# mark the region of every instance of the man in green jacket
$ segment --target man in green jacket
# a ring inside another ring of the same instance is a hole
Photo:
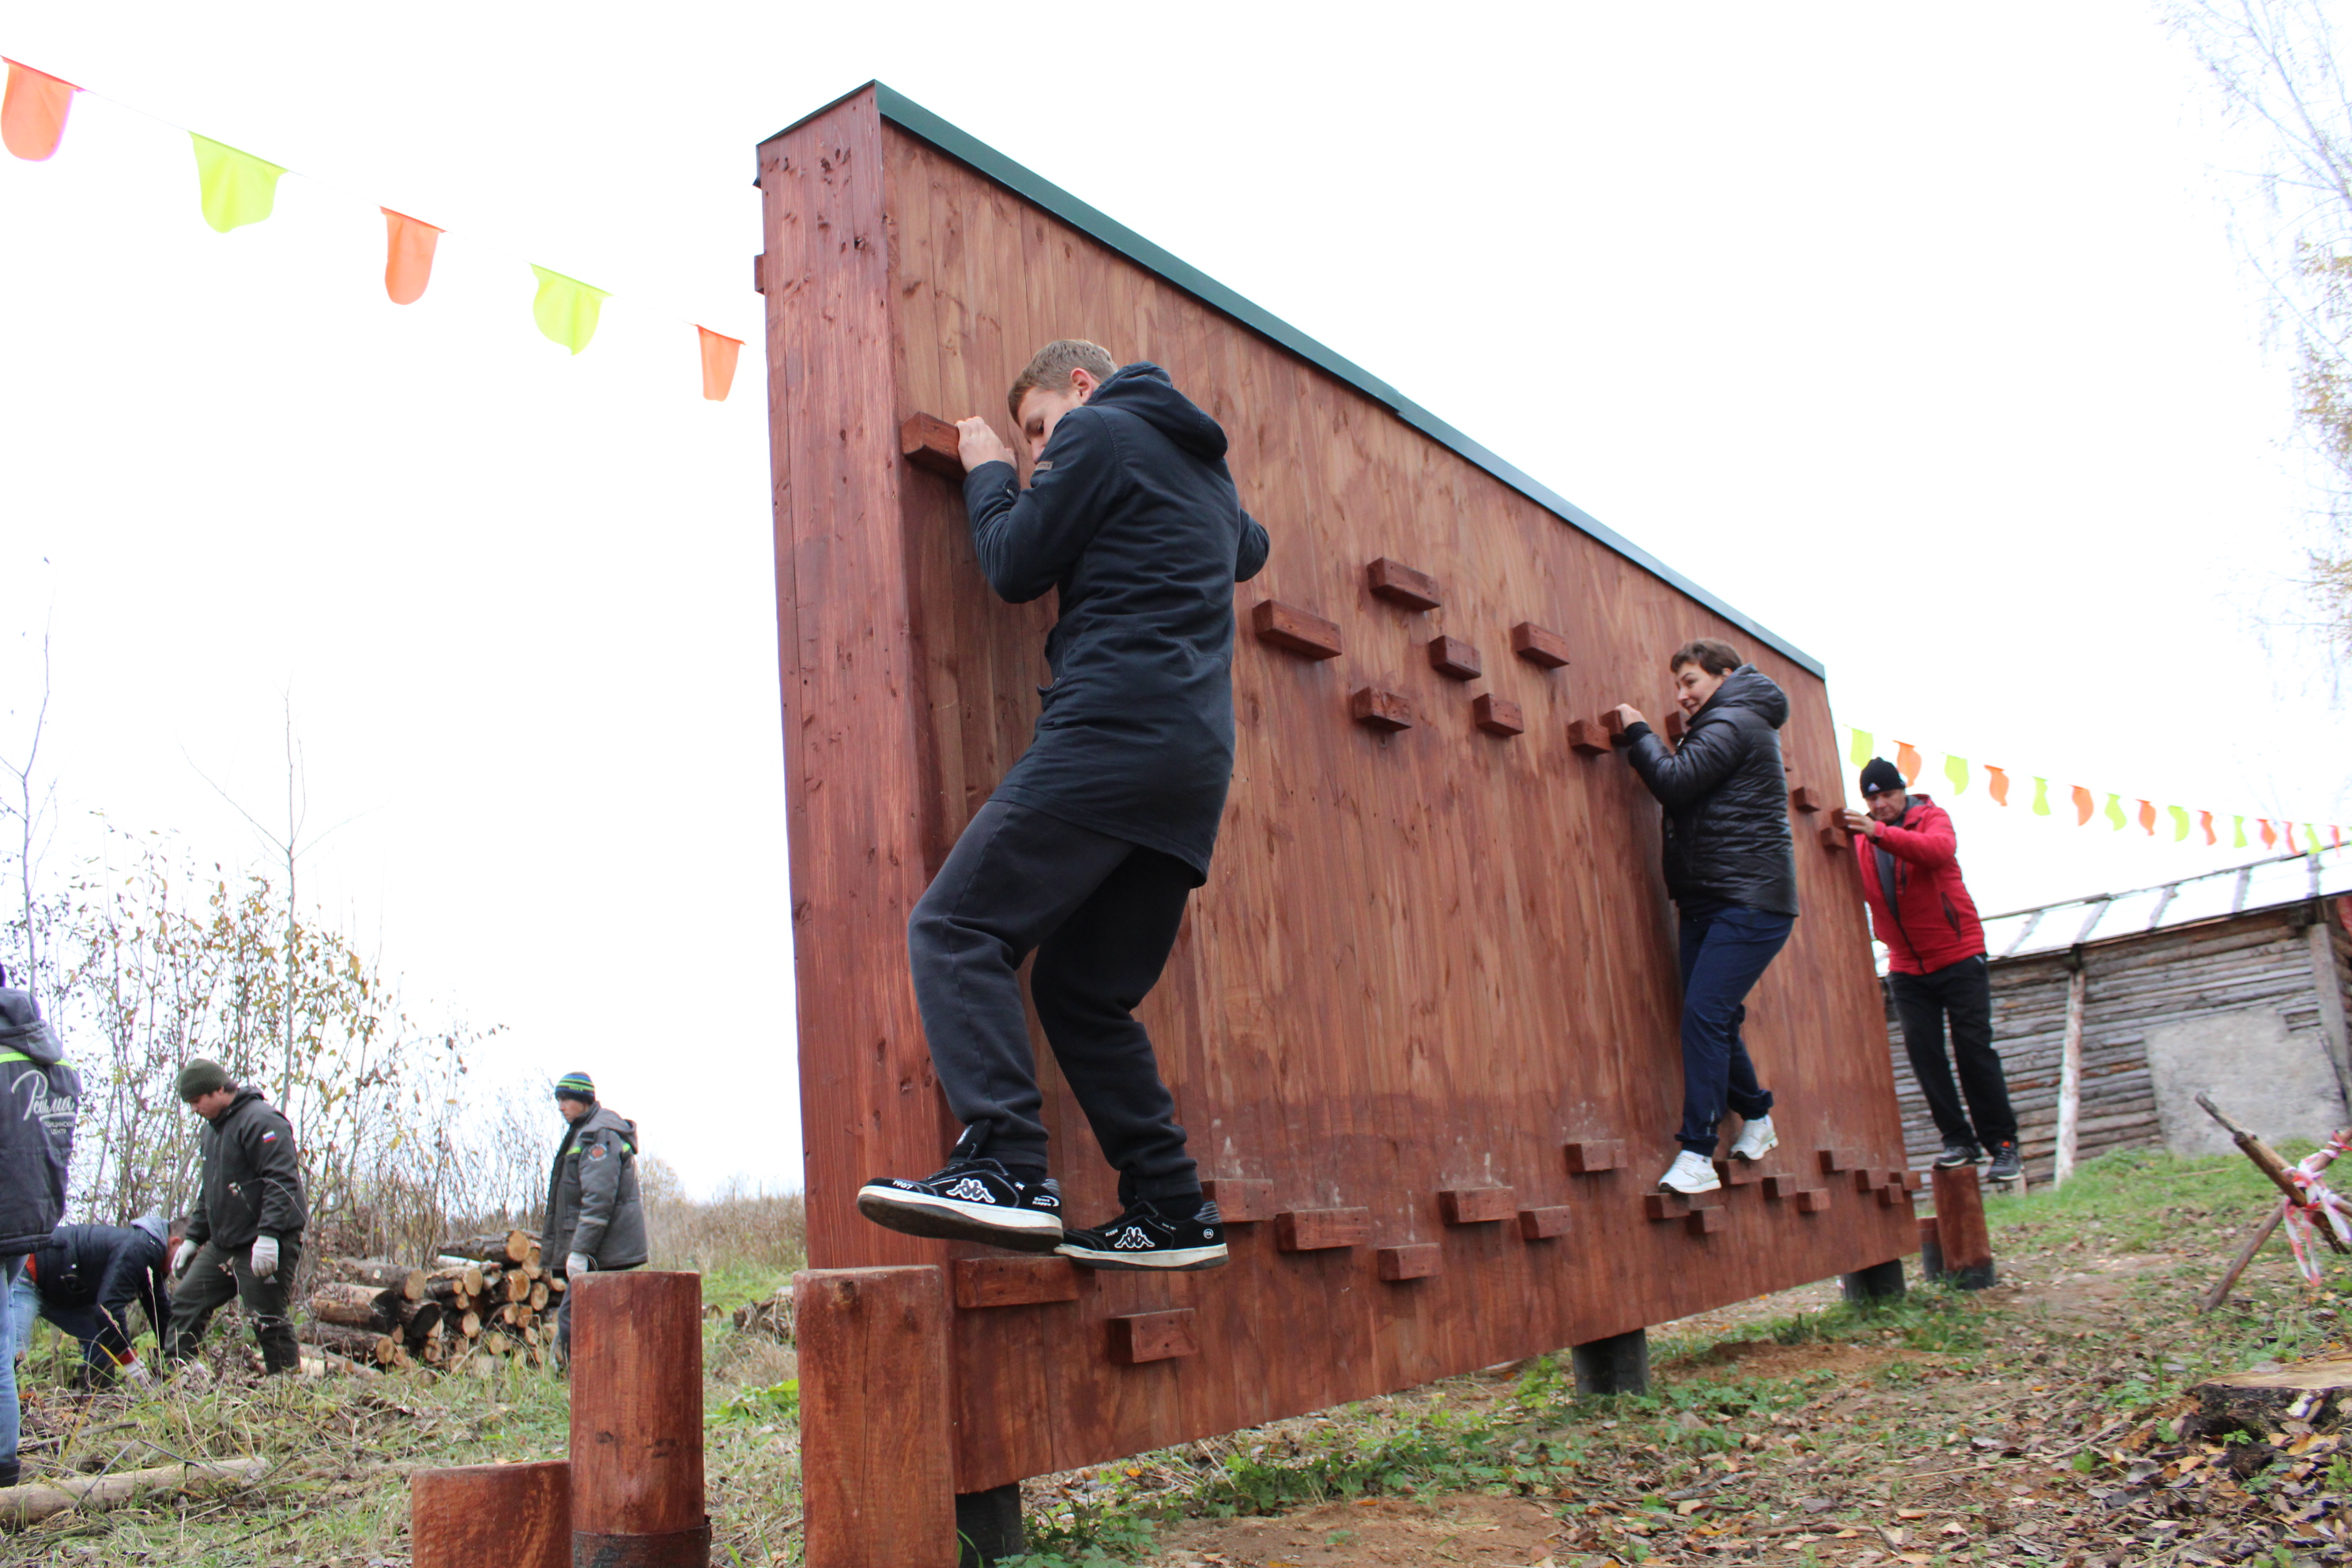
[[[635,1123],[599,1105],[589,1075],[575,1072],[560,1079],[554,1091],[557,1107],[569,1124],[553,1159],[541,1249],[543,1260],[562,1259],[568,1287],[592,1271],[635,1268],[648,1260],[646,1229],[635,1164],[638,1142]],[[572,1290],[567,1287],[558,1315],[558,1355],[569,1359]]]
[[[200,1058],[190,1061],[177,1077],[177,1093],[206,1123],[199,1131],[200,1187],[177,1258],[178,1275],[172,1297],[170,1360],[193,1356],[215,1310],[236,1299],[251,1320],[268,1374],[299,1372],[299,1353],[288,1306],[288,1290],[299,1263],[307,1215],[303,1184],[289,1122],[253,1088],[239,1088],[219,1064]]]

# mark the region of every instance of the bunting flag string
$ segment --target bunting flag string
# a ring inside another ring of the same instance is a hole
[[[2075,784],[2066,787],[2077,828],[2088,826],[2095,816],[2118,833],[2137,826],[2142,836],[2179,844],[2197,840],[2209,847],[2249,849],[2256,838],[2266,850],[2283,847],[2291,854],[2341,847],[2345,842],[2344,826],[2230,814],[2226,831],[2219,826],[2221,814],[2106,791],[2103,806],[2098,791]],[[2001,766],[1974,763],[1958,754],[1944,753],[1942,774],[1955,795],[1966,793],[1980,767],[1992,803],[2005,809],[2011,803],[2011,773]],[[1916,784],[1927,764],[1921,752],[1907,742],[1895,741],[1895,765],[1907,784]],[[1848,757],[1859,768],[1879,753],[1874,733],[1850,727]],[[2049,777],[2025,774],[2033,781],[2030,815],[2045,817],[2054,816]]]
[[[191,137],[197,166],[200,212],[207,226],[223,234],[268,219],[273,214],[278,180],[291,170],[180,126]],[[2,56],[7,70],[5,92],[0,94],[0,144],[20,161],[45,162],[58,151],[74,96],[89,90]],[[527,263],[535,281],[531,315],[541,334],[576,356],[590,344],[610,291],[536,264]],[[386,224],[385,293],[394,305],[415,304],[426,290],[443,228],[387,207],[379,207]],[[742,342],[692,321],[696,335],[702,396],[717,403],[729,397]]]

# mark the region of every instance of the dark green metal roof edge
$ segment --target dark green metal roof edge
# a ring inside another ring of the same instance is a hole
[[[780,136],[871,87],[881,117],[939,148],[1196,298],[1391,408],[1398,416],[1609,548],[1746,630],[1817,677],[1826,678],[1822,664],[1686,577],[1349,360],[1266,311],[1082,200],[1009,158],[877,79],[859,87],[787,126]]]

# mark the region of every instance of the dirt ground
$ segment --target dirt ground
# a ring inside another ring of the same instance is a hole
[[[2219,1372],[2347,1351],[2335,1335],[2337,1300],[2292,1284],[2283,1247],[2264,1256],[2230,1311],[2199,1319],[2194,1300],[2217,1273],[2246,1211],[2189,1208],[2155,1247],[2147,1226],[2014,1225],[2000,1237],[2001,1282],[1979,1293],[1916,1289],[1880,1331],[1843,1308],[1837,1281],[1825,1281],[1653,1330],[1654,1392],[1649,1401],[1528,1401],[1529,1363],[1225,1439],[1212,1456],[1148,1456],[1126,1468],[1134,1503],[1149,1504],[1155,1484],[1193,1487],[1191,1502],[1161,1511],[1147,1548],[1043,1561],[1142,1563],[1150,1568],[1334,1568],[1356,1564],[1470,1564],[1545,1568],[1639,1563],[1760,1563],[1890,1568],[1973,1563],[2069,1565],[2347,1562],[2335,1434],[2294,1429],[2199,1442],[2181,1437],[2192,1383]],[[1550,1458],[1554,1465],[1465,1489],[1383,1487],[1267,1510],[1201,1506],[1197,1475],[1238,1452],[1264,1464],[1308,1462],[1340,1440],[1349,1422],[1406,1424],[1433,1405],[1525,1428],[1507,1452]],[[1031,1484],[1040,1504],[1089,1484],[1066,1476]]]

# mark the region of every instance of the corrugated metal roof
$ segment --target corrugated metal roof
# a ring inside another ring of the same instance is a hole
[[[2352,847],[2271,858],[2189,878],[2114,894],[2100,894],[1983,918],[1987,952],[1997,959],[2043,952],[2185,925],[2241,912],[2352,892]]]
[[[1819,678],[1825,668],[1808,654],[1680,574],[1370,373],[1066,191],[876,79],[845,94],[775,133],[782,135],[871,87],[883,119],[971,166],[1160,278],[1391,409],[1399,417],[1608,548],[1713,610]]]

